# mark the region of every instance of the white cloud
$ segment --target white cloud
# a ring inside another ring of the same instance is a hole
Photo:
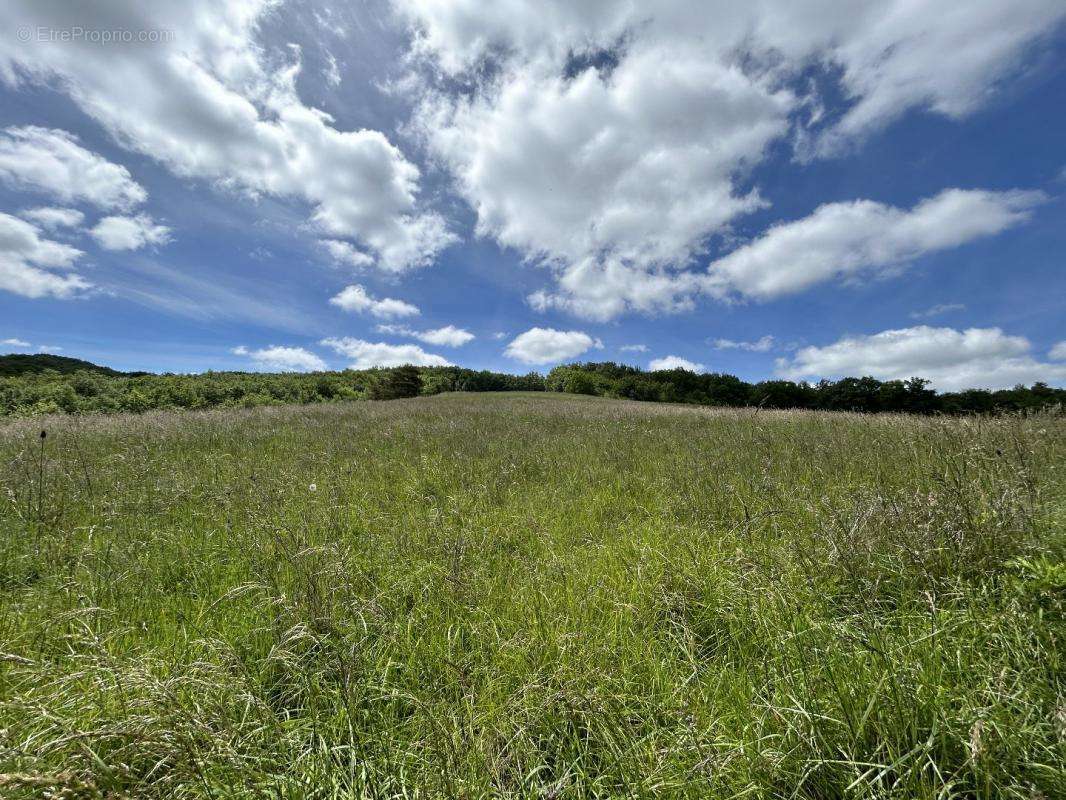
[[[439,346],[461,347],[476,338],[471,332],[453,325],[449,325],[439,328],[419,331],[404,325],[388,324],[381,324],[376,326],[377,332],[390,335],[405,336],[417,339],[428,344]]]
[[[77,273],[55,274],[54,269],[70,270],[83,252],[68,245],[41,238],[39,230],[28,222],[0,212],[0,289],[31,298],[51,297],[68,298],[82,294],[93,286]]]
[[[791,358],[778,360],[778,375],[795,380],[826,377],[869,376],[884,380],[923,377],[929,379],[934,387],[942,391],[955,391],[971,388],[1005,388],[1020,383],[1043,381],[1060,383],[1066,380],[1066,366],[1039,362],[1030,355],[1031,345],[1025,337],[1007,335],[999,328],[972,328],[961,331],[944,327],[917,326],[864,336],[845,337],[825,347],[804,347]]]
[[[170,229],[163,225],[157,224],[148,214],[140,214],[133,216],[107,216],[101,219],[89,232],[102,248],[114,251],[139,249],[148,245],[161,245],[170,241]]]
[[[441,356],[424,351],[421,347],[411,344],[393,345],[382,342],[375,343],[351,337],[331,338],[322,340],[322,344],[331,348],[338,353],[352,360],[351,367],[355,369],[366,369],[374,367],[391,367],[407,365],[424,366],[451,366],[450,362]]]
[[[17,338],[7,338],[0,341],[0,345],[17,349],[34,349],[41,353],[54,353],[62,351],[63,347],[46,345],[33,345],[28,341]]]
[[[233,348],[231,352],[236,355],[250,357],[257,369],[272,370],[282,372],[307,372],[328,370],[328,366],[325,361],[313,353],[301,347],[272,346],[254,350],[241,346]]]
[[[323,72],[325,78],[328,85],[334,88],[340,86],[342,79],[339,67],[338,61],[332,53],[327,52],[326,57],[327,64]]]
[[[958,303],[948,303],[944,304],[936,304],[926,309],[918,311],[911,312],[909,316],[913,319],[927,319],[949,313],[965,310],[966,305]]]
[[[1049,352],[1048,356],[1051,360],[1058,361],[1066,361],[1066,340],[1059,342],[1053,346]]]
[[[685,264],[703,239],[738,215],[763,206],[756,192],[735,192],[732,177],[742,162],[758,160],[768,143],[785,132],[789,94],[746,79],[737,68],[706,62],[697,49],[654,49],[623,60],[607,82],[591,70],[569,81],[553,66],[529,63],[507,73],[507,81],[467,99],[432,98],[421,108],[421,130],[433,151],[455,175],[458,190],[478,214],[477,231],[550,266],[562,284],[559,294],[540,293],[530,299],[536,308],[556,307],[598,320],[615,316],[628,308],[647,312],[679,309],[668,267]]]
[[[694,296],[705,287],[706,277],[690,272],[672,272],[664,268],[649,269],[624,263],[614,258],[601,259],[590,257],[557,273],[559,291],[553,292],[541,291],[530,294],[529,302],[534,309],[541,312],[556,309],[597,321],[609,320],[629,310],[650,314],[688,311],[694,308]]]
[[[527,364],[546,364],[571,359],[584,353],[594,347],[602,347],[602,343],[581,331],[561,331],[549,328],[535,327],[519,335],[509,343],[505,351],[506,355]]]
[[[372,266],[375,261],[372,257],[356,248],[348,242],[341,240],[323,240],[323,244],[336,263],[357,268]]]
[[[330,303],[337,306],[346,311],[361,313],[366,312],[376,317],[388,319],[418,315],[420,311],[416,306],[397,299],[388,298],[377,299],[368,294],[362,285],[354,284],[346,287],[337,295],[330,299]]]
[[[662,370],[682,369],[699,374],[707,370],[704,364],[691,361],[682,357],[671,355],[653,360],[649,363],[649,370],[653,371]]]
[[[847,144],[887,125],[911,108],[920,108],[951,118],[964,118],[987,103],[1003,80],[1022,70],[1027,46],[1042,37],[1050,37],[1066,15],[1066,10],[1058,0],[1029,0],[958,5],[947,5],[934,0],[881,2],[870,0],[862,14],[849,14],[851,6],[844,0],[841,17],[836,24],[845,28],[843,37],[829,50],[831,59],[842,67],[842,85],[855,104],[813,143],[816,155],[831,155]]]
[[[66,202],[85,201],[102,208],[113,209],[126,209],[143,202],[147,197],[145,190],[134,181],[126,168],[110,162],[80,145],[76,136],[66,131],[33,126],[7,127],[0,135],[0,179],[19,188],[45,192]],[[3,62],[2,48],[0,48],[0,69]]]
[[[954,247],[1000,232],[1028,220],[1032,208],[1047,198],[1040,192],[948,189],[905,210],[866,200],[826,204],[804,219],[774,225],[754,241],[713,262],[709,267],[708,290],[720,296],[738,294],[759,299],[768,299],[800,291],[818,283],[833,280],[844,281],[893,269],[926,254]]]
[[[627,352],[646,353],[649,349],[645,344],[632,344],[630,345],[624,345],[619,348],[620,351]]]
[[[20,216],[46,230],[53,230],[80,226],[84,220],[84,214],[76,209],[53,207],[39,207],[20,212]]]
[[[775,341],[773,336],[767,335],[753,341],[739,341],[722,338],[715,339],[713,345],[717,350],[737,349],[752,352],[769,352],[774,346]]]
[[[825,147],[878,129],[913,107],[956,118],[972,112],[988,101],[1000,81],[1017,70],[1029,44],[1052,34],[1066,13],[1057,0],[1025,0],[947,7],[935,0],[820,0],[811,4],[777,0],[742,5],[725,0],[661,0],[652,6],[623,0],[598,0],[582,3],[559,0],[498,4],[489,9],[476,0],[441,3],[430,0],[396,0],[396,4],[418,31],[414,51],[433,60],[446,74],[470,73],[486,61],[507,56],[517,63],[546,63],[562,74],[567,66],[582,66],[573,56],[589,58],[608,48],[618,48],[619,66],[650,49],[701,49],[707,63],[728,64],[753,58],[746,68],[757,77],[764,71],[786,78],[817,62],[835,70],[841,92],[853,103],[845,114],[831,123]]]
[[[448,325],[440,328],[422,331],[416,334],[416,338],[430,344],[457,347],[467,344],[476,337],[470,332],[452,325]]]
[[[530,296],[534,308],[562,310],[592,319],[608,319],[630,310],[649,313],[686,311],[706,284],[688,271],[714,234],[724,233],[735,219],[766,204],[744,179],[775,143],[793,139],[801,156],[830,155],[914,108],[958,118],[980,107],[1017,68],[1033,42],[1050,33],[1066,11],[1059,0],[980,3],[947,8],[935,0],[818,0],[812,4],[775,0],[745,4],[716,0],[665,0],[649,5],[624,0],[509,2],[395,0],[414,30],[415,62],[428,65],[409,85],[423,98],[415,123],[428,147],[453,175],[458,191],[477,214],[477,231],[551,269],[559,285]],[[818,85],[835,84],[830,91],[851,103],[843,114],[830,115]],[[814,66],[823,68],[822,82],[799,79]]]
[[[1,29],[137,29],[171,31],[167,41],[147,43],[36,40],[30,45],[17,43],[12,35],[0,41],[0,77],[11,86],[30,81],[63,91],[123,146],[161,162],[180,177],[203,180],[253,196],[265,195],[308,203],[313,224],[327,236],[354,239],[375,254],[379,267],[395,272],[429,263],[437,252],[455,240],[440,216],[421,209],[418,202],[420,171],[378,130],[339,130],[330,114],[302,103],[297,90],[300,61],[299,47],[270,47],[258,36],[266,16],[281,12],[275,0],[237,0],[223,3],[210,0],[116,0],[105,6],[74,4],[61,0],[11,0],[0,5]]]
[[[738,70],[707,63],[695,53],[657,51],[627,58],[605,83],[594,70],[570,80],[534,66],[517,69],[496,96],[479,95],[470,103],[441,101],[425,107],[428,139],[459,178],[460,190],[478,211],[478,232],[522,250],[572,262],[605,250],[622,261],[652,264],[685,260],[695,242],[737,214],[761,206],[758,197],[733,193],[730,172],[745,158],[758,158],[767,142],[784,131],[789,95],[746,80]]]

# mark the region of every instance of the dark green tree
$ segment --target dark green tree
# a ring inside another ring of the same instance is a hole
[[[406,365],[383,372],[371,385],[369,391],[370,398],[376,400],[388,400],[415,397],[421,395],[422,385],[422,378],[417,367],[410,365]]]

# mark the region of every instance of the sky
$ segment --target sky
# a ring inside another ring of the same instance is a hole
[[[312,370],[403,364],[447,364],[520,373],[574,361],[616,361],[638,366],[732,373],[748,380],[924,376],[939,390],[1066,382],[1066,6],[1059,0],[946,4],[933,0],[662,0],[653,4],[621,0],[367,0],[363,2],[139,0],[0,0],[0,352],[57,352],[129,371]]]

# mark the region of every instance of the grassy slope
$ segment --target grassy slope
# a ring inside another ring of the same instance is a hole
[[[0,795],[29,797],[59,787],[76,796],[185,797],[509,796],[866,797],[1052,797],[1066,794],[1061,641],[1066,420],[1047,417],[985,421],[698,409],[557,396],[448,395],[396,402],[49,421],[42,467],[38,421],[0,423]]]

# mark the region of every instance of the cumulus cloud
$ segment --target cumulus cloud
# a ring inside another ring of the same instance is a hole
[[[625,352],[646,353],[649,349],[645,344],[631,344],[629,345],[624,345],[619,348],[620,352]]]
[[[272,346],[264,348],[252,350],[244,346],[239,346],[232,349],[233,354],[250,358],[257,369],[270,370],[282,372],[310,372],[327,370],[328,366],[323,359],[302,347]]]
[[[965,310],[966,305],[958,303],[947,303],[945,304],[936,304],[926,309],[911,312],[909,316],[913,319],[927,319],[953,312]]]
[[[368,313],[375,317],[388,319],[418,315],[420,311],[417,307],[404,301],[391,298],[378,299],[371,296],[361,285],[354,284],[348,286],[337,295],[330,299],[330,303],[346,311],[360,313]]]
[[[424,108],[432,123],[425,133],[459,178],[460,189],[478,212],[478,231],[510,246],[573,261],[606,249],[623,262],[657,263],[684,260],[694,242],[740,212],[760,207],[758,196],[733,193],[729,172],[743,159],[757,157],[769,140],[783,131],[788,95],[746,80],[739,71],[684,57],[693,54],[656,52],[622,62],[607,83],[592,69],[571,80],[527,67],[515,72],[497,94]]]
[[[356,268],[368,267],[374,265],[374,258],[354,247],[351,243],[341,240],[325,240],[321,242],[334,261],[338,264]]]
[[[0,134],[0,179],[18,188],[44,192],[67,202],[84,201],[105,209],[126,209],[143,202],[147,197],[145,190],[134,181],[126,168],[113,163],[81,146],[76,136],[66,131],[33,126],[7,127]],[[0,69],[3,63],[3,50],[0,44]]]
[[[581,331],[561,331],[549,328],[535,327],[519,335],[509,343],[504,352],[507,356],[527,364],[546,364],[572,359],[595,347],[602,347],[602,343]]]
[[[55,207],[39,207],[20,212],[20,216],[42,228],[50,231],[62,228],[70,228],[80,226],[84,220],[84,214],[76,209]]]
[[[391,367],[407,365],[422,366],[451,366],[450,362],[441,356],[424,351],[421,347],[411,344],[394,345],[382,342],[371,342],[351,337],[331,338],[322,339],[321,344],[330,347],[339,354],[352,360],[351,369],[366,369],[374,367]]]
[[[713,262],[709,267],[708,290],[723,297],[735,294],[766,300],[793,293],[830,280],[846,281],[896,268],[926,254],[954,247],[997,233],[1028,220],[1032,208],[1046,199],[1042,192],[949,189],[906,210],[867,200],[826,204],[804,219],[774,225],[754,241]]]
[[[737,68],[708,62],[695,50],[656,49],[622,61],[607,82],[593,69],[571,79],[540,64],[524,65],[508,73],[509,81],[468,99],[436,96],[421,106],[421,130],[433,150],[455,175],[458,190],[478,214],[477,231],[552,267],[561,283],[561,291],[532,296],[533,306],[561,308],[586,317],[606,319],[630,308],[646,312],[681,308],[668,267],[686,263],[701,240],[739,214],[763,207],[757,192],[737,192],[733,185],[733,173],[745,160],[758,160],[767,144],[785,131],[790,95],[767,84],[747,80]]]
[[[136,250],[145,246],[166,244],[170,239],[170,229],[164,225],[158,224],[147,214],[140,214],[133,216],[107,216],[101,219],[89,232],[102,248],[113,251]]]
[[[70,270],[83,252],[74,247],[42,238],[39,229],[24,220],[0,212],[0,289],[31,298],[53,297],[62,299],[81,295],[93,285],[76,273],[57,274],[54,270]]]
[[[11,86],[30,81],[60,89],[125,147],[156,159],[182,178],[201,179],[242,193],[295,199],[309,205],[312,224],[329,237],[354,240],[374,254],[380,267],[394,272],[425,264],[455,239],[440,216],[418,207],[420,172],[382,133],[372,130],[340,130],[328,113],[303,104],[296,87],[301,66],[299,48],[268,49],[258,36],[265,15],[279,8],[273,0],[161,0],[147,4],[134,0],[117,0],[105,6],[74,4],[60,0],[11,0],[0,5],[0,26],[5,30],[47,28],[126,29],[135,24],[138,29],[172,31],[167,41],[143,42],[35,41],[31,47],[6,36],[0,44],[0,77]]]
[[[778,360],[778,375],[793,380],[867,375],[884,380],[923,377],[929,379],[934,387],[942,391],[956,391],[971,388],[1003,388],[1022,383],[1041,381],[1060,383],[1066,380],[1066,365],[1042,363],[1032,357],[1030,343],[1025,337],[1008,335],[998,328],[971,328],[962,331],[945,327],[916,326],[909,328],[884,331],[876,334],[845,337],[827,346],[802,348],[790,359]]]
[[[682,357],[670,355],[660,358],[654,359],[649,363],[649,369],[653,371],[664,370],[681,369],[696,373],[703,373],[706,369],[704,364],[691,361]]]
[[[1066,340],[1059,342],[1052,347],[1048,354],[1050,359],[1056,361],[1066,361]]]
[[[597,321],[609,320],[629,310],[650,314],[688,311],[694,309],[694,296],[706,288],[706,277],[692,272],[673,272],[665,268],[647,268],[622,262],[613,258],[596,258],[590,257],[557,272],[557,291],[553,292],[541,290],[530,295],[529,304],[537,311],[559,310]]]
[[[758,58],[746,67],[757,78],[765,71],[784,79],[816,61],[826,66],[851,104],[840,118],[825,121],[823,150],[882,127],[909,109],[920,108],[953,118],[963,117],[987,103],[999,81],[1019,68],[1027,46],[1053,32],[1066,13],[1056,0],[1026,0],[947,8],[934,0],[823,0],[813,5],[779,0],[741,5],[724,0],[662,0],[652,7],[623,0],[599,0],[589,3],[548,0],[499,4],[489,10],[475,0],[441,3],[430,0],[395,0],[416,31],[415,53],[430,59],[448,75],[470,74],[486,62],[506,56],[520,63],[545,63],[565,75],[596,63],[596,57],[609,50],[618,67],[650,50],[702,50],[706,63],[730,64]]]
[[[552,269],[558,284],[529,298],[534,308],[562,310],[592,319],[608,319],[630,310],[649,313],[686,311],[706,285],[688,270],[714,235],[725,232],[732,221],[766,203],[743,179],[774,144],[792,140],[800,157],[830,156],[913,108],[957,118],[974,111],[1019,65],[1033,43],[1050,32],[1066,13],[1057,0],[1028,0],[947,8],[933,0],[823,0],[815,5],[784,0],[744,4],[698,0],[665,0],[652,6],[621,0],[575,3],[565,0],[485,4],[472,1],[395,0],[414,32],[414,62],[429,65],[411,85],[422,95],[415,126],[477,216],[477,231]],[[844,113],[828,114],[822,85],[846,99]],[[800,79],[811,68],[821,69],[823,82]]]
[[[751,352],[768,352],[774,347],[775,341],[773,336],[767,335],[753,341],[740,341],[721,338],[716,339],[712,342],[715,349],[721,350],[736,349]]]
[[[418,331],[404,325],[388,324],[376,325],[377,332],[391,335],[411,337],[432,345],[456,347],[462,346],[477,338],[467,330],[450,325],[439,328]]]
[[[26,349],[31,347],[30,342],[17,338],[8,338],[0,341],[0,345],[22,349]]]

